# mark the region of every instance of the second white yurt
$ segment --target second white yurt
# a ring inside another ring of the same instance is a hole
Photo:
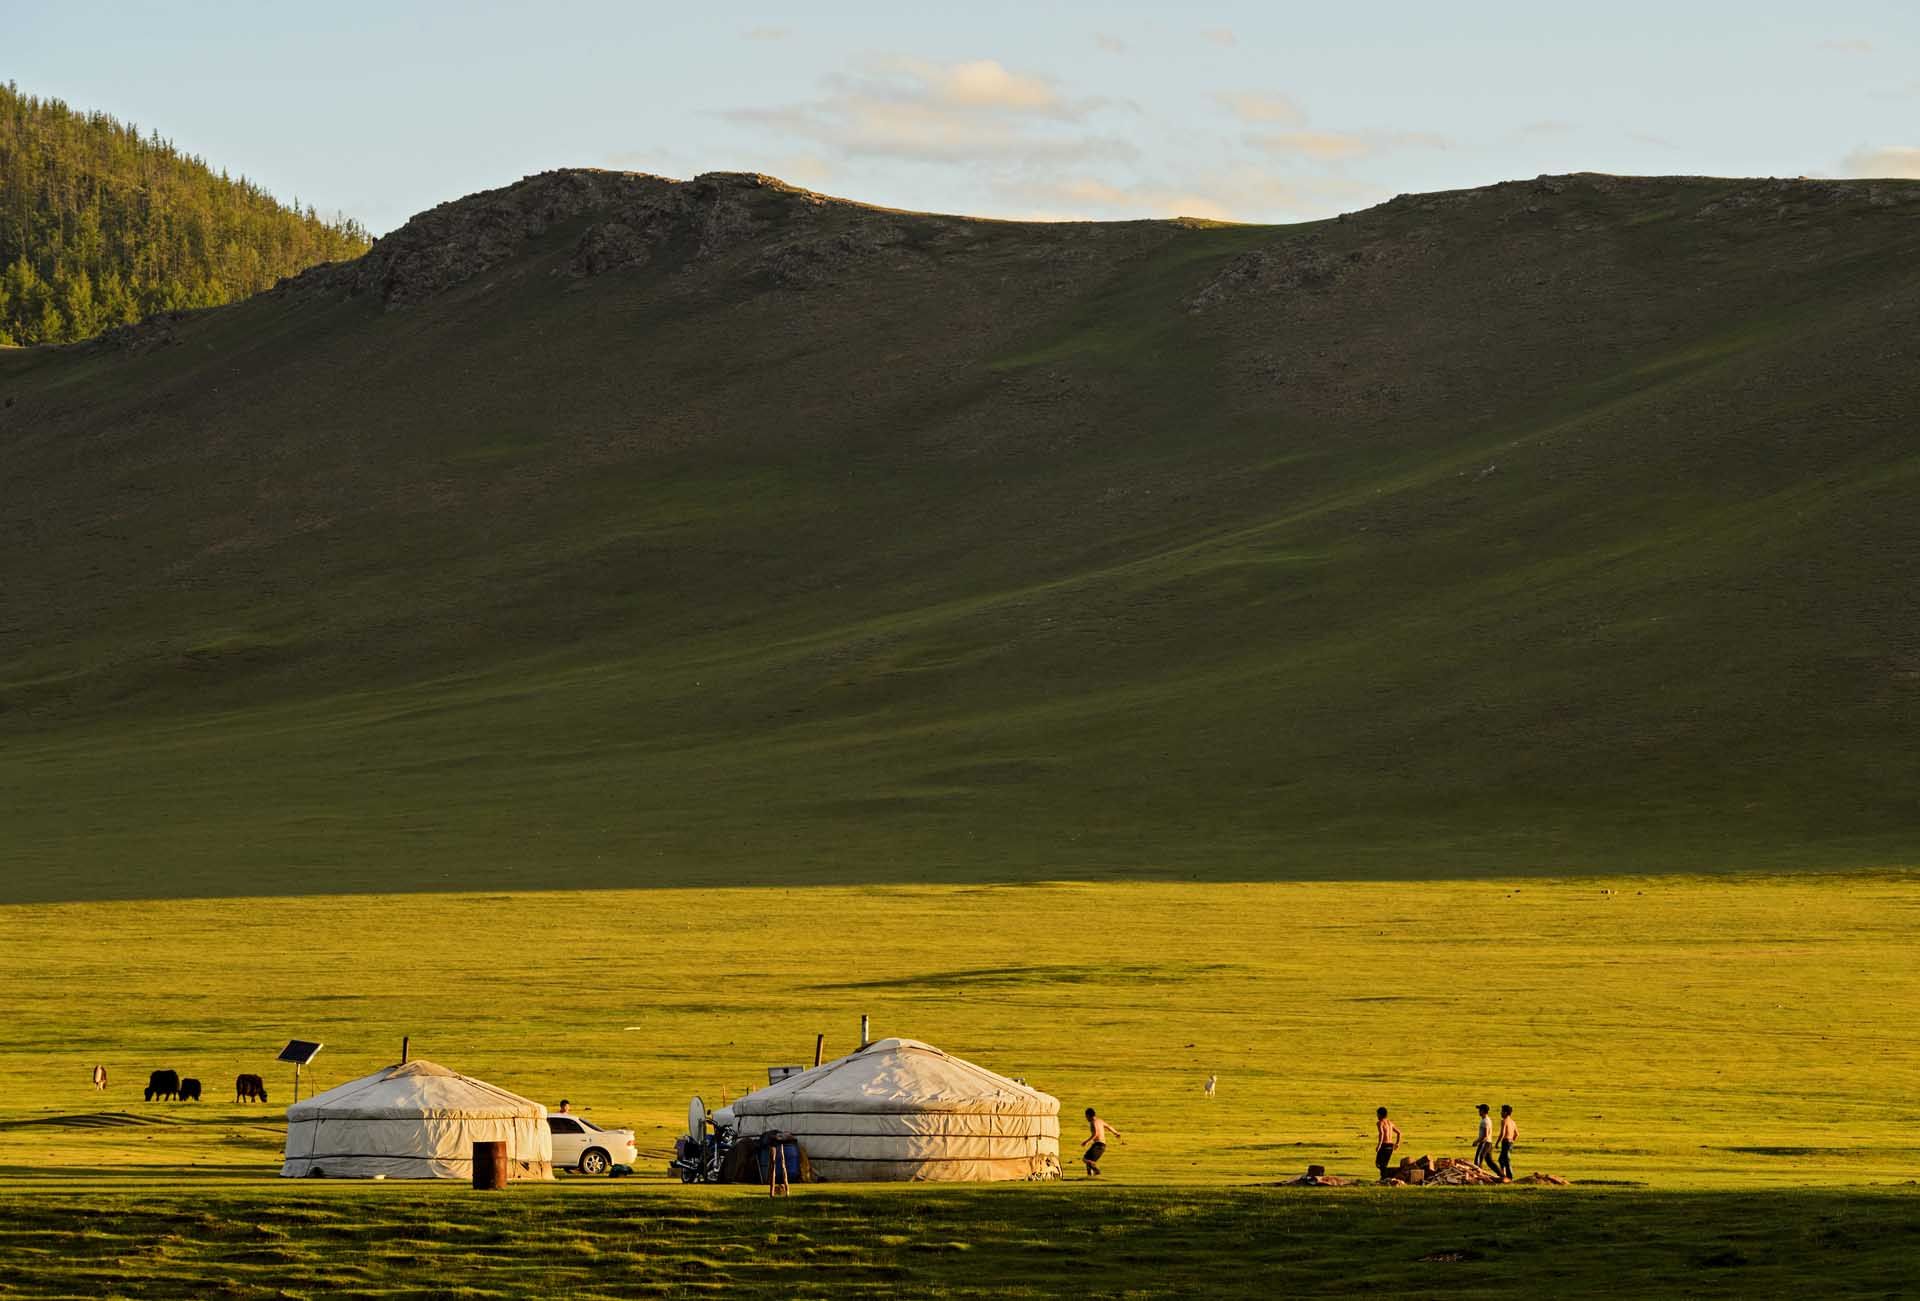
[[[806,1150],[816,1176],[824,1181],[977,1181],[1054,1178],[1059,1172],[1059,1100],[918,1041],[893,1038],[874,1042],[852,1054],[792,1076],[738,1099],[729,1109],[740,1139],[775,1130],[793,1134]]]
[[[543,1105],[429,1061],[416,1059],[341,1085],[289,1107],[283,1176],[416,1179],[430,1178],[469,1179],[472,1173],[472,1149],[474,1142],[505,1141],[510,1179],[552,1179],[552,1146]]]

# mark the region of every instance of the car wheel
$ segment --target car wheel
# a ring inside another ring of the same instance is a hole
[[[610,1169],[611,1161],[608,1153],[598,1148],[590,1148],[581,1155],[578,1168],[582,1174],[597,1175],[604,1174]]]

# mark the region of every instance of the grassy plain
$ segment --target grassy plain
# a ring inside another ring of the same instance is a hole
[[[371,896],[17,905],[0,908],[0,985],[9,991],[0,1081],[0,1296],[686,1295],[724,1287],[746,1295],[1333,1293],[1364,1285],[1416,1295],[1485,1291],[1663,1295],[1895,1294],[1916,1251],[1913,1173],[1920,1165],[1920,989],[1909,958],[1920,919],[1920,879],[1892,876],[1384,884],[1092,884]],[[805,1061],[817,1030],[844,1052],[864,1010],[879,1033],[923,1037],[1057,1093],[1069,1113],[1096,1104],[1126,1131],[1104,1182],[975,1189],[805,1189],[786,1207],[738,1190],[681,1190],[659,1170],[690,1093],[737,1097],[770,1064]],[[601,1122],[633,1124],[646,1154],[638,1177],[476,1196],[461,1188],[293,1183],[276,1179],[286,1076],[271,1054],[291,1034],[326,1040],[315,1081],[325,1087],[392,1060],[405,1033],[417,1052],[549,1101],[568,1095]],[[1364,1176],[1371,1106],[1393,1105],[1412,1152],[1465,1153],[1474,1101],[1514,1102],[1524,1128],[1517,1164],[1581,1181],[1572,1189],[1282,1191],[1259,1187],[1317,1162]],[[164,1064],[205,1080],[205,1104],[141,1104],[143,1071]],[[242,1069],[266,1074],[275,1104],[237,1108],[223,1092]],[[105,1096],[86,1084],[95,1060],[114,1074]]]
[[[72,1168],[173,1177],[186,1168],[272,1171],[287,1077],[271,1055],[291,1035],[326,1041],[316,1082],[329,1086],[395,1059],[404,1033],[418,1053],[550,1102],[567,1095],[602,1120],[634,1124],[653,1174],[695,1093],[721,1100],[764,1081],[767,1065],[808,1060],[816,1031],[846,1052],[866,1011],[877,1034],[923,1038],[1056,1094],[1070,1113],[1096,1104],[1127,1134],[1108,1166],[1116,1182],[1232,1184],[1294,1175],[1312,1161],[1363,1174],[1373,1106],[1393,1106],[1412,1153],[1466,1153],[1474,1102],[1514,1103],[1524,1131],[1519,1163],[1574,1178],[1624,1180],[1667,1190],[1905,1181],[1920,1167],[1920,986],[1910,956],[1920,925],[1920,880],[1888,877],[1399,884],[1134,884],[302,898],[25,905],[0,908],[0,986],[10,991],[0,1074],[0,1173],[21,1181]],[[204,1105],[142,1106],[137,1087],[159,1065],[203,1079]],[[226,1090],[240,1070],[267,1076],[276,1106],[235,1109]],[[54,1118],[112,1110],[169,1123],[90,1129]],[[113,1090],[95,1096],[85,1082],[94,1061],[111,1067]],[[1200,1094],[1209,1073],[1221,1077],[1216,1100]]]

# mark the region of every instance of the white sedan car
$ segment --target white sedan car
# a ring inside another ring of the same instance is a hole
[[[598,1175],[607,1173],[613,1164],[619,1163],[631,1166],[638,1160],[634,1132],[629,1129],[604,1129],[576,1115],[548,1115],[547,1122],[551,1135],[554,1167],[572,1166],[584,1174]]]

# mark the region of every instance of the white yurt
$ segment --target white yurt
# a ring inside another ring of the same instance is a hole
[[[817,1177],[824,1181],[978,1181],[1052,1178],[1059,1173],[1059,1100],[915,1040],[888,1038],[744,1096],[729,1108],[739,1139],[775,1130],[793,1134],[805,1148]]]
[[[469,1179],[472,1173],[472,1144],[483,1141],[505,1141],[511,1179],[552,1179],[552,1146],[543,1105],[429,1061],[416,1059],[338,1086],[289,1107],[283,1176],[415,1179],[430,1178]]]

